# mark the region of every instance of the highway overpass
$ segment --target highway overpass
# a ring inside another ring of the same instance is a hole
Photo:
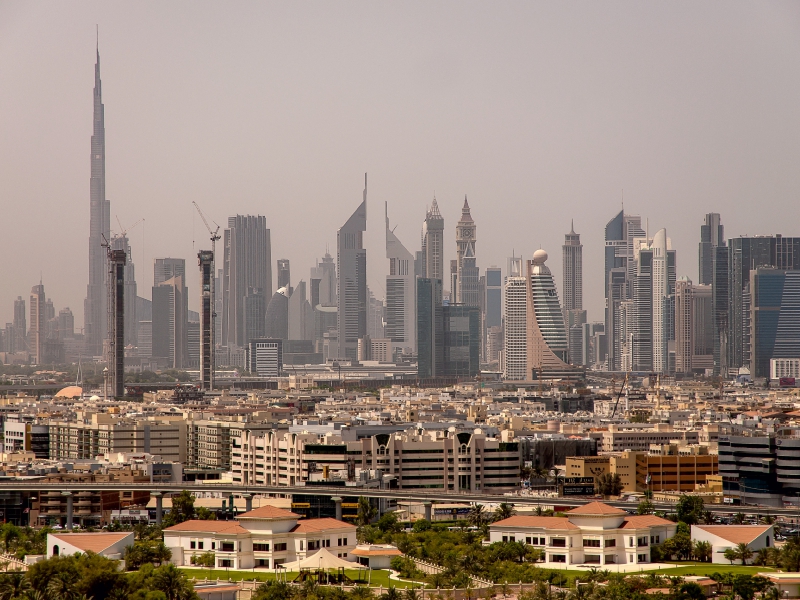
[[[463,492],[456,493],[433,489],[407,490],[322,486],[257,486],[226,483],[208,483],[152,484],[115,482],[111,483],[48,483],[33,480],[29,481],[0,481],[0,491],[23,491],[28,492],[51,491],[73,492],[88,491],[138,491],[147,490],[164,495],[175,494],[184,490],[207,493],[288,496],[295,494],[331,496],[363,496],[371,498],[394,499],[400,501],[452,503],[456,502],[490,504],[505,502],[518,506],[544,506],[575,507],[597,500],[593,498],[548,498],[520,495],[499,495]],[[763,515],[780,516],[800,520],[800,507],[780,508],[747,505],[711,504],[705,508],[713,513],[734,514],[740,512],[750,515]],[[607,501],[610,505],[635,512],[638,502]],[[676,505],[667,503],[654,503],[656,511],[674,511]]]

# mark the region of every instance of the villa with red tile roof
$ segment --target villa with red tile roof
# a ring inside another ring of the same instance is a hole
[[[164,542],[172,552],[172,562],[178,566],[191,564],[191,559],[211,551],[214,555],[216,567],[238,569],[265,568],[273,570],[285,563],[301,560],[323,548],[340,558],[351,561],[357,560],[352,553],[357,543],[355,526],[332,518],[304,519],[291,511],[271,506],[264,506],[239,515],[233,521],[218,521],[192,520],[164,529]]]
[[[691,537],[693,542],[700,541],[710,542],[712,549],[712,563],[728,564],[729,562],[724,556],[725,549],[733,549],[740,543],[746,544],[754,553],[763,548],[771,547],[774,543],[773,525],[691,525]]]
[[[600,502],[592,502],[568,511],[565,517],[549,517],[518,515],[493,523],[489,526],[490,542],[515,541],[534,546],[542,551],[546,566],[584,565],[593,566],[616,564],[637,564],[650,562],[650,546],[659,544],[675,535],[677,524],[653,515],[631,516],[625,511]]]

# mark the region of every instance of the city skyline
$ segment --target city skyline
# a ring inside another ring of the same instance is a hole
[[[741,149],[768,132],[784,145],[780,159],[770,159],[770,171],[756,156],[727,154],[711,170],[718,178],[698,185],[697,168],[681,162],[693,185],[662,184],[675,165],[654,170],[637,159],[628,170],[615,163],[631,157],[622,149],[607,176],[598,176],[600,149],[611,150],[610,138],[594,139],[594,165],[581,185],[560,180],[558,186],[537,171],[526,178],[517,173],[521,157],[539,156],[541,148],[521,152],[513,142],[518,133],[502,127],[498,133],[478,125],[472,132],[495,149],[506,143],[510,149],[501,153],[510,166],[499,169],[480,144],[456,154],[469,168],[460,168],[442,155],[429,166],[417,162],[398,172],[377,133],[391,133],[370,116],[356,138],[371,141],[372,150],[347,151],[327,168],[325,153],[311,153],[303,170],[320,171],[313,186],[278,169],[279,159],[263,179],[234,167],[245,186],[225,175],[197,176],[217,157],[220,172],[232,166],[225,154],[233,142],[244,142],[262,161],[290,143],[289,157],[298,149],[281,128],[272,147],[254,143],[239,125],[222,136],[211,121],[220,116],[206,100],[186,104],[186,112],[139,110],[135,103],[148,108],[162,92],[174,102],[203,79],[191,74],[168,81],[165,70],[179,66],[196,41],[184,31],[173,32],[183,43],[177,53],[162,52],[163,66],[152,62],[150,52],[164,49],[171,32],[155,31],[155,49],[145,51],[122,23],[131,8],[99,9],[86,5],[69,19],[69,27],[44,45],[39,37],[53,31],[59,8],[49,16],[33,9],[2,7],[5,44],[15,44],[21,60],[9,70],[11,84],[0,100],[7,140],[3,145],[4,193],[12,222],[32,223],[30,210],[48,210],[35,218],[45,240],[63,239],[64,227],[75,234],[56,257],[44,258],[49,242],[4,265],[6,281],[0,296],[0,314],[6,323],[13,320],[13,302],[39,280],[39,273],[57,308],[72,307],[79,331],[84,321],[80,306],[85,296],[87,222],[86,150],[92,130],[88,96],[96,47],[94,24],[99,22],[103,72],[108,185],[105,197],[111,204],[110,222],[129,226],[144,217],[145,223],[128,232],[132,262],[139,265],[139,290],[150,290],[149,267],[156,257],[174,256],[190,260],[209,244],[202,224],[192,213],[193,198],[219,223],[232,214],[266,214],[276,256],[287,256],[303,274],[335,239],[335,228],[358,189],[358,172],[371,172],[371,200],[398,206],[396,235],[414,252],[422,218],[434,192],[446,223],[443,246],[445,266],[454,256],[454,230],[463,193],[467,193],[481,237],[479,266],[504,265],[512,250],[528,259],[539,245],[549,250],[558,265],[561,233],[573,217],[584,242],[584,305],[591,321],[602,320],[602,227],[625,196],[625,210],[668,229],[678,254],[677,272],[697,282],[697,225],[709,211],[723,214],[728,236],[796,234],[781,225],[797,213],[791,201],[798,186],[793,170],[783,167],[796,161],[796,143],[786,147],[785,136],[795,136],[797,117],[759,95],[757,107],[727,104],[732,115],[714,122],[729,127],[739,118],[758,114],[766,133],[755,134],[739,122],[735,127]],[[455,58],[454,89],[462,89],[471,73],[491,82],[492,77],[470,65],[478,58],[457,44],[451,27],[439,49],[427,49],[419,64],[440,67]],[[616,76],[653,103],[645,112],[673,117],[688,141],[699,140],[703,149],[723,151],[724,136],[715,141],[685,129],[703,112],[673,113],[629,78]],[[424,117],[453,93],[437,81],[411,79],[408,101]],[[732,34],[749,13],[741,4],[710,33],[724,48],[737,50]],[[371,257],[382,256],[385,229],[379,218],[369,221],[364,243]],[[773,3],[752,26],[755,36],[795,10]],[[384,297],[385,261],[370,260],[366,282],[379,299]],[[572,111],[557,110],[552,135],[566,132],[567,117],[588,119],[595,107],[584,104]],[[502,104],[492,95],[485,110],[473,104],[484,97],[476,93],[466,98],[468,113],[487,121]],[[150,142],[159,145],[168,131],[174,139],[149,158],[136,127],[147,133],[163,128]],[[644,51],[665,67],[677,68],[665,55],[666,37],[658,36]],[[779,28],[773,45],[760,52],[757,65],[744,65],[751,79],[785,40]],[[560,167],[575,156],[570,136],[546,164]],[[477,7],[460,10],[458,23],[474,31],[483,9]],[[210,140],[223,141],[221,151],[188,134],[178,146],[175,141],[200,124]],[[538,99],[551,108],[571,97],[569,85]],[[198,310],[197,270],[188,268],[189,306]],[[41,148],[23,138],[32,127],[34,139],[50,147],[21,168],[18,160]],[[685,66],[695,76],[721,51],[704,45],[699,67]],[[648,8],[632,22],[657,15],[676,20],[682,11]],[[699,45],[701,25],[709,23],[713,14],[700,10],[697,28],[687,30],[690,40]],[[665,146],[645,145],[660,156],[677,141],[659,130],[658,140]],[[523,41],[498,45],[487,59],[491,65]],[[513,31],[511,16],[531,10],[520,8],[498,12],[504,30]],[[670,70],[663,83],[684,94],[691,90]],[[48,131],[37,130],[30,111],[38,107],[47,117]],[[775,209],[752,212],[747,206],[763,198],[774,199]],[[47,80],[60,102],[54,110],[40,88]],[[419,93],[432,89],[440,94],[432,105],[420,104]],[[10,245],[22,245],[25,226],[11,230]],[[612,122],[630,132],[633,124],[613,110]],[[26,23],[39,18],[42,27],[25,39]],[[576,77],[585,83],[586,69],[566,59]],[[135,11],[143,24],[155,21],[158,12]],[[310,20],[315,28],[330,14],[323,10]],[[209,156],[188,152],[188,143],[199,144]],[[354,62],[345,69],[348,81],[361,63],[347,55]],[[559,22],[564,18],[553,8],[544,21]],[[318,136],[326,149],[332,130],[325,129]],[[774,118],[783,118],[784,133],[772,130]],[[412,135],[403,147],[406,154],[418,147]],[[328,97],[341,102],[344,92],[336,86]],[[245,64],[267,68],[268,63],[245,57]],[[730,74],[722,73],[726,89],[737,85]],[[222,21],[226,28],[242,20],[235,14]],[[362,15],[363,23],[376,24],[379,14]],[[15,86],[23,72],[33,82]],[[563,291],[560,271],[555,270],[556,288]],[[302,147],[316,137],[303,131]],[[169,180],[163,177],[167,164],[175,168]],[[603,87],[604,100],[620,99]],[[380,46],[385,54],[396,47],[389,42]],[[777,110],[773,117],[762,116],[766,107]],[[400,69],[404,62],[396,57],[391,69]],[[378,78],[381,91],[390,89],[387,82]],[[227,54],[213,68],[230,63]],[[436,128],[437,137],[448,133],[449,128]],[[236,81],[233,92],[248,90]],[[287,214],[282,203],[298,208]],[[725,165],[745,165],[736,172]],[[530,72],[514,63],[515,72]],[[64,71],[53,79],[54,67]],[[575,25],[586,26],[582,15]],[[499,31],[488,30],[495,41]],[[545,68],[537,61],[530,69]],[[768,176],[776,168],[781,177]]]

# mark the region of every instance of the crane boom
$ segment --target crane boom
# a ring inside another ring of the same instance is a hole
[[[204,214],[196,202],[192,200],[192,203],[195,207],[208,231],[211,236],[212,243],[221,238],[218,233],[220,226],[215,222],[213,223],[217,226],[216,230],[212,230]]]

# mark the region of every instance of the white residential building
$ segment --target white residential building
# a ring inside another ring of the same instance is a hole
[[[599,502],[593,502],[566,512],[567,517],[546,517],[517,515],[491,524],[489,528],[490,542],[518,541],[538,548],[543,552],[545,566],[576,565],[637,564],[650,562],[650,547],[674,536],[677,527],[675,523],[652,515],[632,516],[625,511]]]
[[[191,564],[191,559],[209,552],[214,554],[216,568],[248,569],[255,568],[275,569],[283,564],[303,559],[324,548],[339,558],[350,561],[357,560],[352,553],[357,544],[355,526],[332,518],[302,519],[298,515],[287,510],[271,506],[264,506],[237,516],[235,521],[220,521],[190,520],[168,528],[164,529],[164,543],[172,552],[171,562],[179,566]]]
[[[774,545],[773,525],[692,525],[691,530],[692,542],[704,541],[710,543],[712,548],[711,562],[717,564],[728,564],[729,560],[724,556],[724,552],[729,549],[735,549],[739,543],[744,543],[754,553],[763,548],[768,548]]]

